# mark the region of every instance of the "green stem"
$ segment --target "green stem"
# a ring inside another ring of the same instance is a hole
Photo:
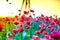
[[[21,39],[19,40],[23,40],[23,35],[21,31],[20,35],[21,33]]]

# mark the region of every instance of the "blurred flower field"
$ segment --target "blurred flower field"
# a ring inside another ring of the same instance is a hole
[[[33,18],[30,14],[27,18],[27,16],[24,15],[26,15],[30,12],[34,13],[33,14],[33,16],[35,16],[34,11],[35,10],[30,10],[29,12],[25,11],[23,12],[25,13],[21,16],[16,15],[15,17],[4,17],[2,18],[1,16],[0,21],[0,40],[60,40],[60,18],[55,17],[54,19],[51,15],[50,17],[46,16],[45,17],[42,13],[39,17]]]

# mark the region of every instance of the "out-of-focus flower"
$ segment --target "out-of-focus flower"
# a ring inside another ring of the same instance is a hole
[[[44,30],[40,29],[39,32],[42,33],[43,31]]]
[[[3,25],[1,21],[0,23],[0,31],[2,31],[2,25]]]
[[[59,24],[59,23],[58,19],[54,19],[54,21],[55,25]]]
[[[32,15],[35,16],[35,14]]]
[[[9,39],[10,38],[13,38],[13,35],[12,34],[8,34]]]
[[[47,35],[45,35],[45,40],[52,40],[51,36]]]
[[[16,25],[18,25],[20,23],[16,21],[16,22],[13,23]]]
[[[55,31],[51,33],[51,37],[57,40],[58,39],[60,39],[60,32],[57,32]]]
[[[16,21],[15,20],[14,16],[13,19],[11,16],[10,20],[12,21]]]
[[[30,25],[26,25],[26,28],[29,29],[32,27]]]
[[[45,18],[46,21],[49,21],[49,17],[47,15]]]
[[[26,18],[28,18],[24,15],[23,14],[20,18],[21,23],[22,22],[26,21]]]
[[[52,26],[50,29],[51,32],[55,30],[54,29]]]
[[[30,12],[28,11],[29,12],[25,11],[24,11],[24,15],[25,13],[26,15]]]
[[[30,10],[30,12],[34,12],[34,10]]]
[[[17,31],[20,32],[24,32],[24,29],[21,27],[20,29],[19,27]]]
[[[26,18],[26,21],[31,21],[33,19],[31,15],[28,15],[30,16]]]
[[[45,24],[41,24],[41,29],[45,29],[46,24],[45,26]]]
[[[38,22],[39,21],[37,17],[35,21]]]
[[[41,39],[37,36],[33,36],[33,40],[39,40]]]
[[[7,17],[3,19],[6,21],[10,21],[9,17]]]
[[[17,10],[20,12],[21,12],[21,10]]]
[[[43,13],[42,15],[41,13],[41,17],[44,17]]]
[[[19,24],[22,28],[24,26],[23,22],[19,22]]]
[[[40,20],[43,20],[43,22],[45,18],[43,14],[41,14]]]
[[[15,17],[16,18],[18,18],[17,14]]]
[[[16,28],[15,30],[14,28],[12,31],[13,34],[16,34],[17,32]]]
[[[19,20],[19,16],[17,14],[15,17],[16,20]]]
[[[45,31],[43,31],[43,34],[45,35],[49,34]]]
[[[37,31],[36,33],[37,35],[40,34],[40,31]]]
[[[29,21],[28,20],[26,24],[28,25],[31,25],[31,22]]]

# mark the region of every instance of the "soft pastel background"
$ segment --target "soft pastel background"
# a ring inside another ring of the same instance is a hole
[[[35,12],[36,16],[40,16],[41,12],[42,13],[45,15],[49,15],[47,16],[53,15],[51,16],[55,15],[59,15],[57,16],[60,17],[60,0],[31,0],[31,10],[32,8]],[[20,10],[21,6],[23,0],[9,0],[7,3],[6,0],[0,0],[0,16],[5,16],[3,17],[8,16],[13,16],[18,14],[19,13],[18,10],[19,8]],[[9,4],[10,3],[12,4]]]

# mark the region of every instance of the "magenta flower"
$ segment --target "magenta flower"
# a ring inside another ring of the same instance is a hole
[[[35,21],[38,22],[39,21],[37,17]]]
[[[45,24],[41,24],[41,29],[45,29],[46,24],[45,26]]]
[[[30,25],[26,25],[26,28],[29,29],[32,27]]]
[[[19,32],[23,32],[24,30],[22,27],[20,29],[19,27],[17,31]]]
[[[54,30],[53,26],[52,28],[51,26],[50,31],[53,32]]]
[[[45,35],[45,39],[48,40],[52,40],[51,36],[47,35]]]
[[[33,36],[33,40],[39,40],[41,39],[37,36]]]

